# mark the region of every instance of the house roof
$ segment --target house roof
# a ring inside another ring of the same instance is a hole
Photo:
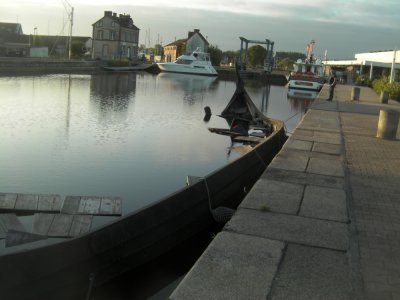
[[[163,47],[172,46],[180,46],[184,44],[191,38],[196,34],[204,41],[207,46],[209,45],[208,41],[206,40],[202,34],[201,34],[199,29],[195,29],[193,32],[191,31],[188,32],[188,38],[184,39],[180,39],[166,45]]]
[[[187,41],[189,39],[180,39],[178,40],[177,40],[164,46],[164,47],[171,46],[180,46],[184,45]]]
[[[122,27],[131,29],[136,30],[141,30],[136,26],[134,25],[133,20],[129,14],[119,14],[119,16],[111,11],[105,11],[104,14],[104,16],[98,20],[93,24],[91,25],[93,26],[101,20],[105,18],[110,18]]]
[[[0,34],[22,34],[22,28],[20,23],[8,23],[0,22]]]

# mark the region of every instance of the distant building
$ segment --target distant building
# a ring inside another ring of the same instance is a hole
[[[62,36],[40,35],[31,35],[30,38],[31,51],[30,54],[31,57],[46,57],[48,56],[54,58],[68,58],[69,36]],[[73,57],[81,57],[85,55],[85,54],[91,46],[91,38],[87,37],[73,36],[71,40],[72,44],[72,51]],[[44,53],[43,50],[37,51],[31,49],[39,48],[43,48],[48,47],[48,55],[44,56],[40,53]]]
[[[119,16],[111,11],[105,11],[103,17],[93,24],[93,33],[92,58],[98,59],[117,59],[128,58],[128,59],[137,58],[138,54],[139,28],[134,25],[130,15],[120,14]]]
[[[180,39],[168,44],[164,46],[164,57],[165,61],[175,61],[177,57],[185,53],[190,53],[198,49],[203,52],[208,52],[209,43],[208,42],[201,33],[199,29],[194,29],[194,32],[188,32],[188,37],[184,39]]]
[[[370,79],[374,79],[382,76],[393,76],[393,80],[399,79],[400,63],[400,51],[392,50],[386,50],[384,51],[377,51],[355,54],[355,59],[349,60],[331,60],[323,61],[326,67],[325,73],[328,74],[331,69],[335,70],[338,76],[342,78],[343,81],[350,83],[354,82],[356,78],[356,75],[364,75]]]
[[[0,56],[27,56],[29,53],[29,49],[30,45],[29,36],[23,34],[22,28],[21,24],[17,23],[0,23]]]
[[[170,61],[175,61],[177,57],[181,55],[184,51],[185,53],[185,46],[187,39],[180,39],[173,42],[163,47],[164,49],[164,55],[165,61],[172,62]]]

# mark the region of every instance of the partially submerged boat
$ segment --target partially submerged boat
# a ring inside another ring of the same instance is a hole
[[[166,72],[181,73],[202,75],[213,76],[219,75],[212,65],[211,62],[210,53],[202,52],[198,49],[197,49],[191,53],[185,54],[180,56],[173,62],[169,62],[157,63],[157,65],[161,71]]]
[[[305,60],[298,59],[293,66],[293,70],[288,77],[288,89],[299,89],[315,91],[320,91],[325,81],[324,77],[322,60],[318,59],[315,59],[313,52],[315,41],[312,40],[307,46],[307,56]]]
[[[245,195],[245,191],[250,189],[282,146],[286,139],[283,122],[265,117],[256,107],[245,90],[242,82],[239,80],[237,88],[227,107],[221,114],[230,125],[229,132],[236,132],[234,125],[243,122],[240,126],[248,127],[248,138],[252,130],[260,131],[263,136],[258,138],[256,143],[252,142],[251,149],[242,156],[204,177],[200,177],[184,188],[146,207],[126,215],[99,228],[85,234],[66,241],[29,250],[22,250],[0,256],[0,290],[3,299],[81,299],[86,296],[89,300],[91,290],[124,272],[146,264],[188,239],[214,225],[221,215],[236,208]],[[244,130],[236,133],[246,137]]]

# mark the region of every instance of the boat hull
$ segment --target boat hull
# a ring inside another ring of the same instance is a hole
[[[288,89],[298,89],[314,91],[320,91],[323,86],[323,82],[315,80],[299,79],[289,79],[288,84]]]
[[[157,63],[157,65],[161,71],[166,72],[178,73],[193,74],[202,75],[213,76],[217,76],[218,74],[216,71],[212,66],[208,65],[195,65],[197,66],[172,63]]]

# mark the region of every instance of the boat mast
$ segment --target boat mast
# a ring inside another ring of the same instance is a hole
[[[73,21],[73,17],[74,9],[67,0],[63,0],[63,4],[66,11],[67,11],[67,15],[70,22],[69,34],[68,51],[68,57],[70,61],[71,59],[72,50],[71,52],[72,39],[72,35]],[[70,11],[68,9],[69,7]]]

